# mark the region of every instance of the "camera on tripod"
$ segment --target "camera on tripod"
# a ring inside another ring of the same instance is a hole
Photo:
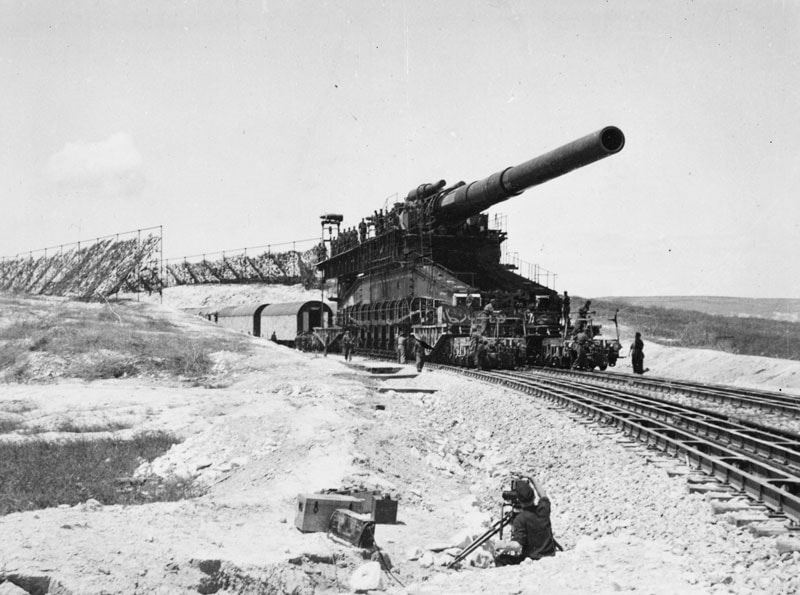
[[[519,507],[519,498],[517,490],[517,483],[522,480],[512,480],[511,485],[511,489],[502,491],[502,497],[505,502],[512,506]]]
[[[532,479],[517,472],[512,472],[510,480],[510,490],[502,490],[501,518],[497,521],[483,534],[476,539],[466,548],[449,564],[447,568],[454,568],[471,553],[499,532],[500,539],[503,540],[503,528],[511,523],[515,517],[523,509],[523,504],[528,504],[523,494],[531,495],[535,492]]]
[[[502,490],[502,498],[504,501],[504,506],[508,505],[514,508],[521,508],[520,489],[521,485],[531,486],[529,478],[519,475],[513,475],[510,481],[510,490]]]

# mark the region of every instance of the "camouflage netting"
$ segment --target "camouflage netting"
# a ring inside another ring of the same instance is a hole
[[[42,295],[57,295],[78,299],[101,299],[124,290],[143,289],[149,291],[159,291],[161,286],[158,270],[158,256],[161,241],[159,236],[147,236],[140,239],[117,240],[105,239],[84,247],[76,247],[56,254],[0,261],[0,289]]]
[[[320,261],[320,246],[301,252],[295,250],[279,253],[267,252],[251,256],[244,253],[198,262],[176,261],[166,264],[164,278],[160,274],[160,236],[148,236],[143,239],[115,240],[105,239],[84,247],[64,250],[52,255],[5,260],[0,263],[0,289],[42,295],[57,295],[78,299],[101,299],[119,292],[159,292],[165,286],[212,283],[251,283],[255,282],[289,284],[302,283],[306,288],[317,287],[321,281],[315,265]]]
[[[166,276],[167,286],[212,283],[238,283],[259,282],[289,284],[301,283],[306,287],[316,287],[319,283],[319,277],[316,268],[320,252],[319,246],[303,252],[291,251],[279,253],[267,252],[251,256],[244,253],[230,256],[225,256],[217,260],[203,260],[199,262],[184,261],[168,263],[166,267]]]

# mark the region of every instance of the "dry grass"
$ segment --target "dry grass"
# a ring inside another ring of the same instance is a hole
[[[627,304],[621,301],[593,300],[593,306],[600,312],[612,312],[619,307],[619,321],[630,328],[642,332],[643,336],[672,346],[711,349],[742,354],[794,360],[800,360],[800,346],[793,338],[800,334],[800,323],[765,319],[715,315],[694,311],[650,306],[646,307]],[[604,329],[613,329],[613,324],[604,321]],[[580,303],[578,297],[573,303]]]
[[[45,382],[59,378],[78,378],[88,380],[137,376],[176,378],[194,383],[213,373],[212,353],[218,350],[243,351],[248,350],[246,337],[221,333],[212,328],[206,333],[189,330],[168,319],[172,314],[151,305],[127,302],[108,304],[85,303],[56,298],[25,297],[0,294],[0,377],[7,382]],[[157,477],[134,481],[129,478],[142,462],[154,460],[179,440],[166,432],[139,433],[130,438],[109,437],[108,433],[130,428],[129,424],[113,420],[87,424],[66,418],[52,427],[38,428],[25,422],[26,414],[35,408],[35,403],[23,400],[0,401],[0,434],[15,434],[19,439],[0,442],[0,514],[65,504],[74,505],[92,498],[104,504],[132,504],[183,499],[198,493],[190,481],[166,480]],[[45,431],[61,433],[59,440],[45,439],[37,434]]]
[[[0,515],[66,504],[74,505],[93,498],[104,504],[137,504],[156,501],[174,501],[200,494],[190,482],[153,478],[146,481],[133,482],[128,479],[142,461],[151,461],[179,441],[173,436],[164,432],[141,433],[130,440],[112,439],[76,439],[63,442],[37,439],[11,443],[0,442]]]
[[[127,302],[104,304],[75,302],[62,299],[0,295],[0,373],[7,382],[39,382],[61,377],[91,380],[137,376],[172,377],[195,380],[212,373],[213,363],[210,353],[220,350],[243,351],[248,349],[245,337],[188,331],[170,321],[167,314],[150,305]]]

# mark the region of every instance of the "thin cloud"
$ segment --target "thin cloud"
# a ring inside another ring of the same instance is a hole
[[[141,194],[145,185],[142,157],[128,134],[119,132],[102,141],[68,143],[49,159],[46,171],[48,178],[59,192],[82,194],[94,194],[104,197],[135,197]]]

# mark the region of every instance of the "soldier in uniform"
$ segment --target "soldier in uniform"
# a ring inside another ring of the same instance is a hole
[[[414,352],[417,372],[422,372],[426,355],[426,349],[431,349],[431,346],[429,345],[419,337],[413,334],[414,342],[413,348]]]
[[[404,332],[402,332],[398,335],[396,348],[398,356],[398,362],[401,364],[407,364],[406,345],[406,337]]]
[[[630,349],[631,359],[634,373],[641,374],[645,372],[643,364],[644,360],[643,343],[640,332],[635,332],[635,339]]]
[[[349,330],[346,330],[342,338],[343,353],[345,361],[349,361],[352,359],[353,343],[353,338]]]
[[[469,357],[473,359],[475,366],[478,367],[477,355],[478,347],[481,343],[482,337],[476,325],[472,323],[470,330]]]
[[[486,334],[490,326],[491,322],[495,321],[497,316],[500,312],[497,309],[497,300],[493,298],[486,305],[483,309],[483,314],[484,322],[482,332],[482,334]]]
[[[584,304],[578,311],[578,317],[576,322],[575,331],[576,335],[580,333],[585,329],[587,325],[588,317],[591,311],[591,300],[587,300]]]
[[[589,338],[587,334],[582,331],[576,337],[575,347],[576,349],[576,360],[573,365],[573,369],[585,369],[587,366],[587,350]]]

